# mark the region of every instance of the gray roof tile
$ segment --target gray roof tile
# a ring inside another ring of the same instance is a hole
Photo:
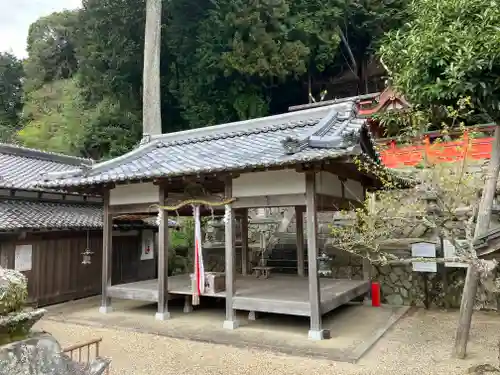
[[[103,224],[103,212],[101,206],[94,204],[84,204],[49,202],[42,202],[23,200],[4,200],[0,202],[0,231],[8,231],[38,229],[101,229]],[[155,217],[143,219],[145,225],[155,225]],[[177,225],[175,221],[169,219],[169,226],[173,227]],[[127,224],[125,220],[124,225]]]
[[[5,200],[0,202],[0,230],[6,231],[24,229],[63,229],[67,228],[76,229],[81,228],[89,229],[102,227],[102,207],[95,205],[73,204],[67,204],[47,202],[39,202],[20,200]]]
[[[41,178],[42,174],[50,172],[59,172],[74,169],[84,164],[91,164],[93,160],[68,156],[60,154],[47,152],[6,144],[0,143],[0,188],[11,188],[24,189],[31,188],[34,183]]]
[[[106,162],[96,164],[89,169],[58,173],[49,173],[39,185],[46,187],[58,187],[81,186],[129,180],[213,172],[293,165],[297,162],[305,162],[333,158],[360,153],[359,141],[362,134],[370,139],[368,154],[376,162],[380,162],[368,131],[362,132],[366,127],[365,120],[356,118],[356,107],[354,102],[344,102],[339,104],[262,118],[152,137],[150,141],[125,155]],[[297,147],[288,147],[288,143],[301,145]]]

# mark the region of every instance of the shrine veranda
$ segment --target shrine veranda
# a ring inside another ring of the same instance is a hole
[[[48,174],[40,185],[78,191],[98,192],[104,198],[104,221],[101,313],[112,313],[112,298],[130,299],[159,304],[155,319],[166,320],[170,318],[168,303],[171,298],[187,296],[186,312],[190,310],[189,297],[197,297],[188,274],[168,277],[168,218],[177,215],[191,216],[194,204],[200,206],[200,215],[225,215],[225,271],[223,275],[223,290],[215,293],[201,293],[200,298],[216,297],[225,298],[226,310],[224,328],[235,329],[239,326],[235,311],[264,312],[310,317],[309,339],[320,340],[330,335],[322,329],[322,315],[368,292],[370,281],[370,264],[364,264],[364,280],[320,279],[318,271],[318,243],[317,212],[354,208],[363,201],[367,190],[380,186],[376,176],[359,170],[354,163],[354,157],[362,157],[369,162],[379,165],[380,159],[364,119],[356,118],[356,103],[349,102],[275,116],[151,137],[135,150],[118,158],[70,172]],[[293,207],[297,218],[297,276],[288,276],[274,273],[268,278],[254,278],[249,262],[248,225],[248,208]],[[159,215],[158,244],[155,254],[158,279],[115,285],[111,284],[112,240],[112,218],[125,214]],[[236,274],[235,255],[235,223],[241,220],[242,274]],[[308,271],[304,268],[304,235],[306,231]]]

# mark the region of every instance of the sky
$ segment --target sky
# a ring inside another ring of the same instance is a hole
[[[61,11],[65,9],[73,9],[81,6],[81,0],[0,0],[0,51],[3,52],[7,51],[12,53],[20,58],[26,57],[26,42],[29,26],[40,17],[48,15],[56,11]]]

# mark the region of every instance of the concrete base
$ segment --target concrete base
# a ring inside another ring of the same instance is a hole
[[[112,306],[100,306],[99,308],[99,312],[103,314],[108,314],[112,312],[113,311]]]
[[[191,300],[191,296],[186,296],[183,310],[184,313],[189,313],[193,311],[193,308]]]
[[[167,320],[170,319],[170,313],[168,312],[161,313],[157,312],[155,315],[155,319],[161,321]]]
[[[239,327],[239,321],[235,320],[225,320],[223,324],[223,328],[226,329],[233,330]]]
[[[308,337],[310,340],[317,341],[328,339],[332,338],[331,337],[330,332],[329,330],[309,330],[308,335]]]
[[[248,315],[248,320],[253,321],[255,321],[257,318],[257,313],[254,311],[250,311]]]

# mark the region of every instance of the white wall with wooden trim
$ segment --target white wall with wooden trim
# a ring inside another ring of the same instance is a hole
[[[233,197],[250,197],[295,194],[305,193],[305,179],[304,174],[291,169],[285,169],[285,170],[257,172],[245,173],[236,178],[233,178]]]
[[[110,190],[110,205],[124,205],[131,204],[158,203],[159,188],[151,182],[147,183],[142,183],[122,185],[118,185],[114,188]]]

